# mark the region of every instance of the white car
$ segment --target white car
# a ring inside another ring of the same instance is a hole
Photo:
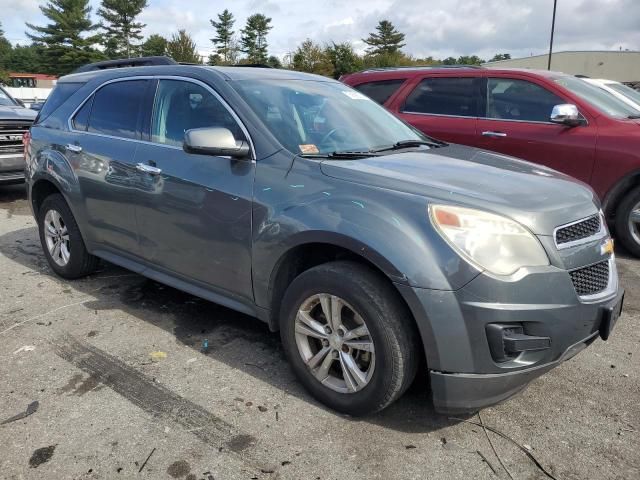
[[[610,93],[636,110],[640,111],[640,92],[619,82],[611,80],[602,79],[582,78],[587,82],[600,88]]]

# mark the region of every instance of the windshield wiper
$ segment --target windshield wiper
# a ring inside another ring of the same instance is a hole
[[[633,114],[626,117],[629,119],[640,119],[640,114]]]
[[[438,148],[447,145],[445,142],[441,142],[436,140],[401,140],[390,146],[387,146],[376,149],[371,150],[371,152],[381,152],[386,151],[397,150],[407,148],[423,146],[428,146],[432,148]]]
[[[353,159],[364,158],[368,157],[375,156],[375,152],[371,151],[336,151],[332,152],[323,154],[301,154],[302,157],[309,158],[319,158],[342,159]]]

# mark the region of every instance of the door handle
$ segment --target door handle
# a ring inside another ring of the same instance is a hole
[[[82,147],[79,145],[71,144],[67,144],[65,147],[67,151],[69,151],[75,153],[79,153],[82,151]]]
[[[142,163],[137,163],[136,168],[137,170],[142,172],[147,173],[154,175],[159,175],[162,171],[161,169],[153,166]]]
[[[482,131],[482,136],[493,137],[507,137],[507,134],[503,132],[489,131],[484,131],[483,133]]]

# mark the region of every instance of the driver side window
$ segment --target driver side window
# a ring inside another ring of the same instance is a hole
[[[225,128],[231,131],[237,141],[245,140],[244,134],[236,121],[224,105],[212,94],[206,89],[194,83],[178,80],[160,80],[158,86],[155,97],[151,126],[151,142],[181,147],[183,144],[185,132],[191,129],[209,127]]]

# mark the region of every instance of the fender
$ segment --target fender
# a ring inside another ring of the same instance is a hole
[[[640,169],[636,169],[629,172],[615,183],[613,187],[606,193],[602,203],[605,214],[608,219],[614,215],[617,205],[625,194],[634,187],[640,184]]]

